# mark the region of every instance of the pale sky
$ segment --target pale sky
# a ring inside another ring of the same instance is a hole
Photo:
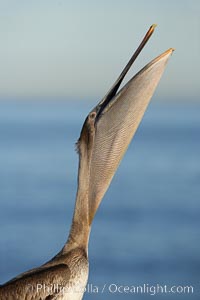
[[[43,98],[90,99],[102,98],[110,86],[119,74],[152,23],[158,24],[154,34],[143,51],[130,73],[129,77],[135,73],[149,61],[170,47],[176,48],[160,84],[158,91],[160,99],[199,100],[200,90],[199,74],[200,62],[200,0],[165,1],[155,0],[148,1],[140,0],[99,0],[75,0],[71,1],[63,0],[0,0],[0,35],[1,39],[0,56],[0,99]]]

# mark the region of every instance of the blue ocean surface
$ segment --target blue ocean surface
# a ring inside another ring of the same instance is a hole
[[[200,299],[200,104],[196,102],[153,102],[150,106],[103,200],[93,223],[89,247],[90,275],[84,299],[109,299],[167,299]],[[77,181],[78,156],[74,149],[85,117],[95,104],[84,100],[71,102],[67,101],[13,101],[0,101],[0,284],[27,270],[40,265],[52,258],[62,247],[66,241],[72,217],[76,193]],[[188,293],[184,286],[192,286],[193,290]],[[137,292],[133,291],[136,286],[144,287]],[[173,286],[179,287],[176,292],[169,289]],[[168,288],[168,294],[162,290],[161,286]]]

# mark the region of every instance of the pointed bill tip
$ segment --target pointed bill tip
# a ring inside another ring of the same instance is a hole
[[[164,52],[163,55],[172,54],[175,50],[175,48],[170,48]]]
[[[168,59],[172,54],[175,49],[174,48],[170,48],[158,56],[152,61],[148,64],[150,65],[154,65],[153,64],[158,62],[164,59],[164,60],[168,60]]]
[[[154,59],[148,64],[139,72],[135,75],[138,76],[139,73],[143,74],[141,73],[152,70],[153,67],[154,69],[157,64],[157,67],[162,68],[160,69],[164,68],[169,58],[172,54],[175,49],[173,48],[169,48],[169,49],[162,53]]]
[[[147,32],[145,37],[144,38],[145,44],[147,42],[150,37],[153,33],[155,28],[157,25],[158,24],[152,24]]]
[[[154,30],[156,26],[157,28],[157,23],[156,25],[155,23],[151,25],[151,26]]]
[[[156,60],[158,60],[166,56],[172,55],[173,51],[175,51],[175,48],[170,48],[156,58]]]
[[[157,28],[157,24],[152,24],[149,29],[149,33],[153,34],[152,33],[154,32],[155,28],[156,26]]]
[[[157,57],[151,62],[156,63],[162,60],[163,60],[167,61],[172,54],[175,49],[174,48],[170,48],[164,52]]]

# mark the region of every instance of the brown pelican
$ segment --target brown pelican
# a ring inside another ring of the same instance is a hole
[[[77,145],[79,157],[78,185],[75,208],[71,228],[67,242],[59,253],[50,261],[39,267],[24,273],[11,280],[0,287],[0,300],[36,300],[53,299],[78,300],[82,299],[88,276],[88,244],[92,221],[103,197],[122,158],[142,118],[147,106],[162,75],[168,60],[173,51],[172,47],[153,60],[140,71],[117,93],[118,89],[123,79],[136,58],[152,34],[156,25],[152,25],[134,54],[114,84],[106,95],[88,115],[85,119]]]

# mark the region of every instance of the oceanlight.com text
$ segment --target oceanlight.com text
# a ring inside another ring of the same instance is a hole
[[[120,285],[113,283],[108,286],[108,290],[110,293],[133,294],[148,294],[152,296],[156,295],[157,294],[193,294],[194,292],[194,287],[190,285],[185,286],[179,285],[167,286],[169,285],[162,285],[158,284],[154,285],[149,284],[135,285]]]
[[[48,292],[49,294],[58,293],[56,294],[78,293],[101,294],[105,293],[118,294],[147,294],[152,296],[160,294],[194,294],[194,287],[191,285],[168,285],[154,284],[154,285],[147,283],[139,285],[129,285],[123,284],[123,285],[116,283],[112,283],[100,285],[89,283],[84,287],[80,286],[64,286],[57,284],[53,284],[47,285],[39,282],[34,285],[27,285],[27,288],[31,294],[32,290],[37,293],[41,292],[42,290]]]

